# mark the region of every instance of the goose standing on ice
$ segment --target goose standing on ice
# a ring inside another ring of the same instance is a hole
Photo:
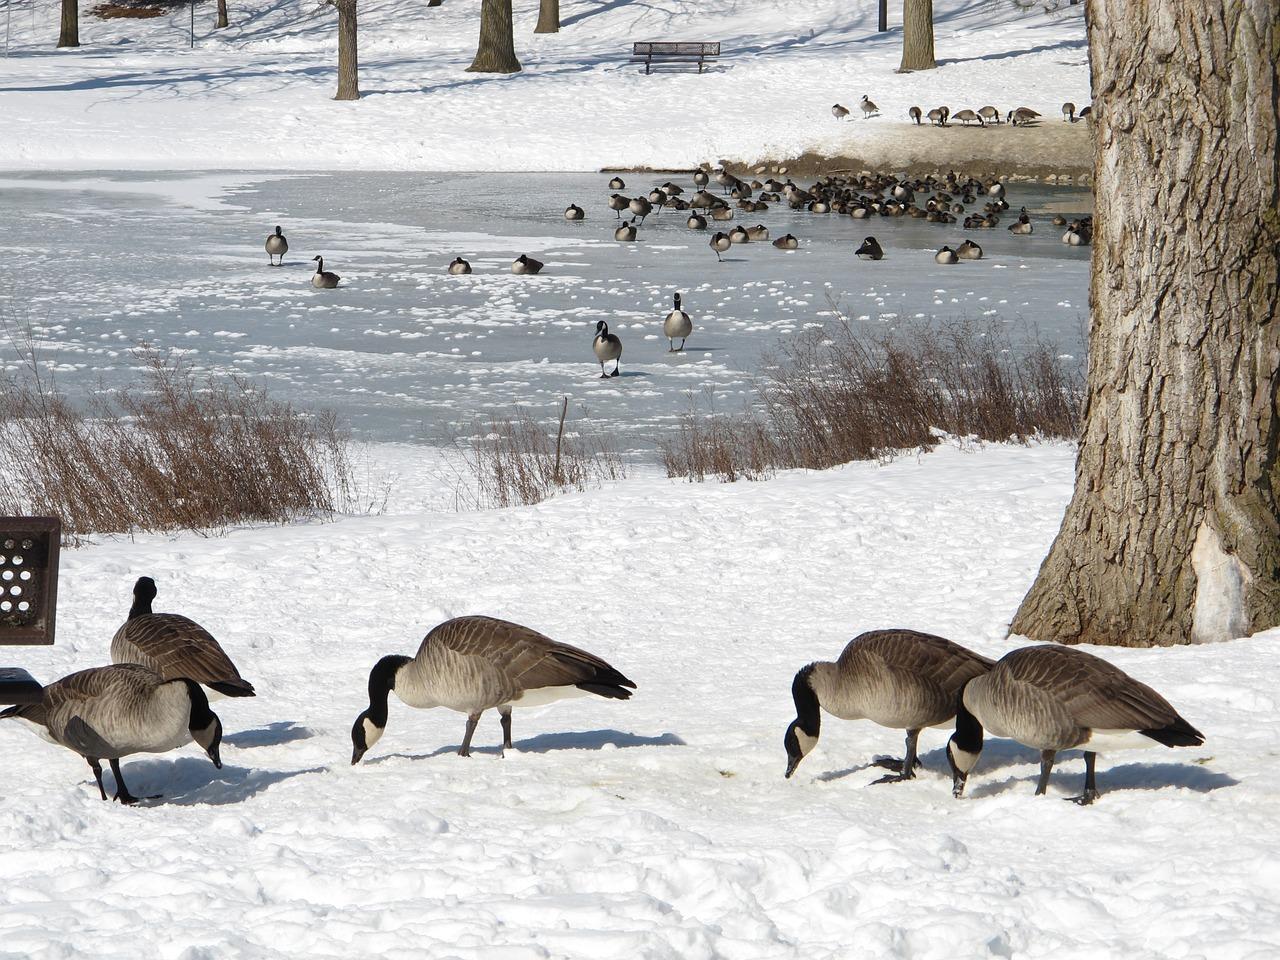
[[[618,219],[621,219],[621,212],[629,209],[630,199],[620,194],[614,193],[610,198],[608,203],[611,210],[614,210]]]
[[[118,628],[111,641],[111,659],[116,664],[138,664],[153,670],[165,681],[183,678],[197,682],[214,694],[229,697],[255,697],[254,685],[243,679],[235,665],[217,641],[206,629],[183,615],[153,612],[152,604],[157,594],[156,584],[151,577],[143,576],[137,580],[133,589],[133,601],[126,622]]]
[[[322,256],[316,256],[312,258],[317,264],[316,270],[311,279],[311,283],[314,287],[324,289],[332,289],[337,287],[340,280],[340,276],[333,272],[324,270],[324,264]]]
[[[716,253],[718,260],[723,261],[721,254],[729,250],[732,246],[732,242],[728,234],[721,232],[717,232],[711,239],[709,244]]]
[[[467,616],[446,621],[428,632],[415,657],[387,656],[380,659],[369,674],[369,707],[359,715],[352,726],[353,766],[382,737],[388,722],[388,696],[392,690],[408,707],[423,708],[442,706],[468,715],[460,756],[469,756],[472,738],[483,711],[496,707],[500,713],[504,750],[511,748],[511,714],[513,707],[539,706],[561,699],[592,694],[608,699],[628,700],[636,685],[599,657],[569,645],[558,643],[527,627],[485,616]]]
[[[677,352],[673,342],[677,337],[683,341],[679,350],[683,351],[687,337],[692,333],[693,325],[691,318],[681,307],[681,297],[680,293],[674,293],[674,309],[665,317],[663,326],[664,334],[669,340],[669,352]]]
[[[108,759],[116,782],[115,799],[126,805],[137,802],[123,780],[118,760],[136,753],[164,753],[195,740],[220,770],[221,720],[211,711],[202,686],[190,679],[165,680],[154,671],[138,664],[121,664],[76,672],[43,688],[38,720],[45,725],[51,740],[81,755],[93,770],[103,801],[107,800],[100,761]],[[16,707],[0,712],[0,718],[30,714],[31,708]]]
[[[942,637],[905,629],[889,629],[866,632],[849,642],[836,662],[814,662],[799,670],[791,687],[797,715],[785,733],[784,744],[788,757],[785,777],[790,778],[803,758],[817,745],[820,731],[820,709],[842,720],[866,719],[885,727],[906,730],[906,754],[898,776],[886,776],[877,783],[911,780],[916,776],[918,736],[925,727],[944,725],[956,715],[959,695],[965,685],[991,668],[994,662]],[[881,761],[878,765],[898,770],[897,761]]]
[[[265,249],[269,256],[269,264],[275,266],[282,265],[283,256],[288,250],[288,242],[282,233],[282,229],[278,224],[273,233],[268,236],[265,243]],[[279,263],[275,262],[277,255],[280,259]]]
[[[596,335],[593,342],[593,350],[601,366],[601,379],[620,376],[620,358],[622,351],[622,343],[618,336],[609,332],[607,323],[603,320],[597,322]],[[605,374],[605,364],[610,361],[615,361],[615,370],[611,373]]]
[[[1161,744],[1169,747],[1202,745],[1204,738],[1160,694],[1101,658],[1070,647],[1048,644],[1017,649],[1003,656],[985,676],[976,677],[964,687],[956,719],[956,730],[946,748],[953,775],[953,795],[961,798],[969,775],[976,765],[983,747],[984,728],[997,737],[1009,738],[1041,751],[1041,771],[1035,795],[1045,795],[1057,752],[1078,747],[1085,751],[1086,772],[1083,793],[1073,800],[1085,806],[1098,797],[1094,771],[1096,753]]]

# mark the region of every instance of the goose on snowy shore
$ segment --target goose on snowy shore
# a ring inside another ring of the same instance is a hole
[[[679,350],[683,351],[687,337],[692,333],[693,325],[691,318],[681,307],[681,297],[680,293],[674,293],[674,309],[665,317],[663,326],[664,334],[669,340],[669,352],[678,352],[674,345],[674,338],[679,338],[683,341]]]
[[[1085,750],[1086,774],[1082,794],[1073,800],[1083,805],[1098,798],[1094,769],[1096,753],[1151,746],[1155,742],[1169,747],[1202,745],[1204,738],[1160,694],[1103,659],[1071,647],[1047,644],[1016,649],[1002,657],[987,674],[973,678],[963,689],[956,717],[956,732],[947,744],[947,756],[953,772],[953,796],[960,797],[983,749],[984,729],[996,736],[1014,740],[1041,751],[1041,770],[1035,795],[1045,795],[1057,752],[1077,748]]]
[[[873,115],[878,113],[878,106],[868,98],[865,94],[861,99],[860,106],[865,118],[868,118]]]
[[[322,256],[316,256],[312,259],[317,263],[316,270],[311,279],[311,282],[314,287],[324,289],[332,289],[337,287],[340,280],[340,276],[333,272],[324,270],[324,262]]]
[[[138,800],[130,793],[121,774],[119,759],[137,753],[164,753],[195,740],[220,770],[221,720],[211,711],[203,688],[192,679],[165,680],[153,670],[137,664],[120,664],[77,672],[46,686],[39,705],[12,707],[0,712],[0,718],[17,717],[44,725],[51,740],[81,755],[93,770],[102,800],[107,801],[101,762],[108,759],[116,782],[115,799],[126,805]]]
[[[991,668],[994,662],[942,637],[905,629],[888,629],[865,632],[849,642],[836,662],[813,662],[798,671],[791,686],[797,717],[788,728],[783,741],[789,759],[785,775],[789,779],[803,759],[817,744],[820,731],[820,709],[838,718],[848,720],[867,719],[882,726],[906,730],[906,754],[900,768],[896,761],[882,761],[879,765],[898,771],[898,776],[886,776],[877,783],[914,779],[919,735],[924,728],[946,724],[956,715],[959,694],[965,685]]]
[[[597,322],[596,335],[593,341],[593,350],[601,367],[601,379],[620,376],[620,358],[622,351],[622,343],[618,336],[609,332],[607,323],[602,320]],[[611,373],[605,374],[605,364],[610,361],[615,361],[615,370]]]
[[[527,627],[485,616],[466,616],[446,621],[428,632],[415,657],[385,656],[376,663],[368,677],[369,707],[356,718],[352,728],[354,766],[383,735],[388,721],[388,699],[391,691],[408,706],[419,708],[445,707],[468,715],[459,756],[469,756],[472,738],[483,711],[497,707],[501,721],[504,749],[511,749],[511,714],[513,708],[539,706],[565,698],[591,695],[620,700],[629,699],[636,685],[602,659],[580,649],[557,642]]]
[[[288,250],[288,243],[282,232],[282,228],[278,224],[273,233],[268,236],[265,243],[265,249],[269,256],[269,264],[275,266],[282,265],[283,256]],[[274,260],[278,255],[280,259],[278,263]]]
[[[194,680],[214,694],[229,697],[255,697],[254,685],[242,678],[237,668],[215,638],[199,624],[179,614],[153,612],[152,604],[157,594],[156,584],[151,577],[143,576],[137,580],[133,589],[133,601],[126,622],[118,628],[111,641],[111,659],[116,664],[132,663],[144,666],[156,672],[165,681],[183,678]]]

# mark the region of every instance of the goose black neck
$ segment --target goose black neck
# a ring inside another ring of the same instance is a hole
[[[394,689],[396,674],[401,667],[411,662],[411,658],[405,656],[389,655],[380,659],[371,670],[368,686],[370,704],[368,712],[369,719],[379,727],[385,727],[387,722],[389,692]]]
[[[958,695],[955,732],[953,739],[957,747],[971,754],[976,754],[981,752],[983,744],[983,729],[980,722],[968,709],[964,703],[964,693],[963,688]]]
[[[680,310],[681,306],[681,296],[678,292],[674,296],[674,306],[676,310]]]
[[[200,685],[192,680],[184,678],[180,681],[186,685],[191,704],[189,724],[189,729],[196,730],[206,729],[214,720],[214,715],[209,705],[206,693]]]
[[[128,616],[130,620],[140,616],[152,614],[152,601],[157,593],[154,582],[150,577],[142,577],[136,582],[133,592],[133,601]]]
[[[796,709],[798,727],[810,737],[817,738],[820,732],[820,723],[819,700],[811,685],[811,680],[815,665],[811,664],[799,670],[793,681],[792,694]]]

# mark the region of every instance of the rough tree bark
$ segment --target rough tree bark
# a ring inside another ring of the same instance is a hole
[[[334,100],[357,100],[360,96],[358,80],[357,29],[357,0],[328,0],[338,10],[338,84]]]
[[[934,51],[932,0],[903,0],[903,49],[899,72],[934,69],[936,65]]]
[[[1035,639],[1137,646],[1212,641],[1244,635],[1280,624],[1280,542],[1277,392],[1280,386],[1280,154],[1277,141],[1280,46],[1280,7],[1272,0],[1089,0],[1087,14],[1093,90],[1095,206],[1088,389],[1072,499],[1055,542],[1010,629]]]
[[[539,16],[534,33],[558,33],[560,28],[560,19],[559,0],[540,0]]]
[[[471,65],[467,68],[468,72],[513,73],[522,69],[514,50],[514,43],[511,0],[482,0],[479,41],[476,55]]]
[[[217,17],[215,25],[215,29],[227,28],[229,26],[226,0],[217,0]]]
[[[79,47],[78,28],[78,0],[62,0],[61,11],[60,34],[57,47]]]

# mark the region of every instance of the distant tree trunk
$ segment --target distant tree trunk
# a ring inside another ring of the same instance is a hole
[[[540,0],[539,17],[534,33],[558,33],[560,28],[560,21],[559,0]]]
[[[358,84],[357,27],[357,0],[329,0],[338,9],[338,84],[335,100],[357,100],[360,96]]]
[[[1095,191],[1088,388],[1073,494],[1057,537],[1010,629],[1037,640],[1140,646],[1224,640],[1280,625],[1280,237],[1278,124],[1280,9],[1275,3],[1226,0],[1088,0],[1092,84]]]
[[[932,8],[932,0],[904,0],[903,9],[903,49],[899,72],[934,69],[936,65],[934,53],[934,42]]]
[[[215,25],[215,29],[227,28],[229,26],[226,0],[217,0],[217,19]]]
[[[879,0],[878,5],[878,32],[886,32],[888,28],[887,25],[887,12],[888,0]]]
[[[76,47],[80,46],[78,34],[78,0],[62,0],[61,13],[60,34],[57,47]]]
[[[521,66],[515,54],[512,17],[512,0],[482,0],[479,42],[477,52],[472,64],[467,68],[468,72],[512,73],[521,71]]]

